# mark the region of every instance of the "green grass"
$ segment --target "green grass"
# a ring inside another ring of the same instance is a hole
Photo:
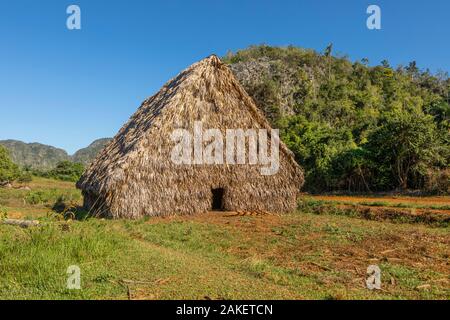
[[[9,226],[0,226],[1,237],[0,246],[0,298],[5,299],[126,299],[128,295],[128,285],[137,297],[155,299],[201,299],[205,297],[232,299],[295,299],[299,298],[318,299],[340,298],[344,299],[359,298],[368,299],[391,298],[397,299],[418,298],[449,298],[444,284],[436,280],[448,278],[448,273],[426,269],[431,266],[398,265],[380,261],[385,278],[395,277],[397,284],[388,291],[371,291],[363,287],[364,268],[371,263],[366,257],[356,255],[346,268],[335,263],[344,250],[351,251],[362,246],[364,250],[371,250],[361,245],[376,239],[390,247],[389,237],[410,232],[423,233],[424,237],[448,238],[448,230],[405,225],[388,225],[384,223],[337,216],[317,216],[298,213],[282,217],[281,223],[263,234],[248,235],[248,228],[234,220],[231,225],[217,225],[190,220],[149,222],[143,221],[110,221],[90,219],[82,222],[49,222],[40,227],[25,230]],[[65,284],[67,278],[66,271],[69,265],[79,265],[82,273],[82,290],[67,290]],[[437,257],[444,257],[449,248],[430,244],[431,250],[438,250]],[[424,283],[432,283],[431,291],[419,291],[414,288]],[[349,266],[360,268],[361,273],[355,273]],[[248,223],[252,225],[258,218],[251,218]]]
[[[247,217],[224,217],[220,214],[160,219],[143,219],[135,221],[91,219],[67,222],[48,215],[32,216],[42,221],[39,227],[24,229],[0,224],[0,299],[144,299],[271,299],[448,299],[450,295],[448,288],[449,228],[432,228],[424,224],[398,223],[371,221],[355,217],[338,215],[331,212],[313,213],[311,209],[324,210],[324,203],[316,202],[295,213],[278,216]],[[364,284],[366,268],[371,264],[378,264],[382,271],[382,291],[369,291]],[[77,265],[81,270],[81,290],[66,289],[67,267]],[[43,204],[26,204],[13,210],[39,210]],[[34,189],[50,190],[53,186],[42,180]]]
[[[359,200],[355,199],[355,201],[335,200],[319,200],[310,198],[309,202],[316,202],[321,204],[346,205],[358,205],[374,207],[388,207],[401,208],[422,209],[445,210],[450,210],[450,205],[434,204],[419,204],[407,202],[401,203],[395,203],[387,201],[371,201]]]
[[[74,224],[72,230],[68,232],[63,232],[58,225],[49,225],[33,229],[19,230],[13,227],[2,227],[2,242],[0,242],[0,273],[2,280],[0,287],[0,297],[5,298],[57,299],[76,298],[93,298],[99,295],[118,294],[117,288],[97,280],[107,275],[113,276],[117,271],[112,271],[107,266],[116,262],[112,254],[115,250],[128,251],[129,247],[126,239],[117,234],[109,234],[99,226],[92,224],[83,226]],[[95,284],[95,288],[84,290],[67,290],[65,283],[67,268],[71,265],[78,265],[82,268],[86,283]]]
[[[16,185],[15,188],[8,189],[4,188],[0,189],[0,208],[4,210],[7,214],[14,218],[18,216],[30,219],[40,218],[51,212],[53,205],[59,200],[75,204],[81,204],[82,197],[80,191],[74,188],[74,183],[66,182],[37,177],[33,177],[32,183],[21,185]],[[27,187],[32,190],[23,189],[23,187]]]

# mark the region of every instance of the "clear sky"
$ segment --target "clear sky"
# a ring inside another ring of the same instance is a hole
[[[107,0],[45,0],[41,1],[1,0],[0,6],[0,139],[16,139],[28,142],[39,142],[63,148],[71,153],[98,138],[113,136],[145,98],[153,94],[169,79],[194,62],[213,53],[222,56],[229,50],[235,51],[253,44],[284,46],[290,44],[321,51],[332,41],[336,52],[349,55],[352,61],[367,57],[372,65],[388,58],[392,65],[405,64],[415,59],[420,68],[450,71],[450,0],[411,1],[407,0],[383,1],[375,0],[315,1],[217,0],[175,0],[169,1]],[[382,13],[382,30],[368,30],[366,26],[366,9],[371,4],[379,5]],[[66,27],[66,8],[71,4],[80,5],[82,29],[69,31]]]

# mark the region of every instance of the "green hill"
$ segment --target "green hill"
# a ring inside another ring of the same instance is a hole
[[[50,146],[37,143],[25,143],[21,141],[13,140],[2,140],[0,144],[1,145],[8,149],[12,160],[21,167],[29,167],[35,169],[50,169],[56,166],[59,161],[70,160],[70,157],[65,150],[60,149]]]
[[[0,141],[0,145],[4,146],[9,151],[12,161],[22,167],[27,167],[40,170],[47,170],[55,168],[58,163],[62,161],[69,161],[82,163],[83,165],[87,165],[94,159],[97,154],[110,140],[109,138],[103,138],[95,141],[87,147],[79,150],[73,156],[67,155],[67,151],[50,146],[38,143],[25,143],[21,141],[13,140],[6,140]]]
[[[429,70],[420,70],[414,61],[407,66],[392,67],[386,60],[375,66],[370,66],[368,60],[353,62],[346,57],[333,56],[332,44],[322,53],[294,47],[279,48],[262,45],[231,53],[224,58],[247,91],[254,99],[275,127],[280,128],[282,138],[294,153],[298,162],[306,169],[306,189],[310,191],[326,191],[339,190],[360,191],[391,190],[396,188],[425,189],[432,191],[448,192],[449,188],[450,126],[450,80],[447,73],[432,74]]]
[[[104,139],[100,139],[96,140],[87,147],[79,150],[74,154],[71,158],[73,162],[81,163],[84,165],[88,165],[105,146],[112,139],[108,138],[102,138]]]

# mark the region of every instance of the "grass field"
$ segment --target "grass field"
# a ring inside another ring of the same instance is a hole
[[[50,209],[58,199],[80,204],[81,196],[72,184],[36,178],[29,186],[32,190],[0,189],[0,211],[11,218],[39,219],[39,227],[24,229],[14,226],[0,225],[0,299],[276,299],[450,299],[450,234],[448,225],[444,223],[433,224],[426,220],[413,223],[399,219],[375,221],[362,218],[348,210],[340,210],[340,204],[333,204],[316,198],[304,201],[297,212],[283,215],[237,216],[221,212],[214,212],[188,217],[153,218],[134,221],[93,219],[66,221]],[[371,291],[365,287],[366,268],[374,263],[381,268],[382,289]],[[67,268],[75,264],[81,268],[81,290],[66,290]]]

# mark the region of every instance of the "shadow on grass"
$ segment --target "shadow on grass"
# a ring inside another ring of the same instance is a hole
[[[70,201],[66,201],[63,197],[60,197],[53,205],[51,209],[59,219],[70,220],[78,220],[82,221],[86,220],[91,216],[88,210],[76,203]]]

